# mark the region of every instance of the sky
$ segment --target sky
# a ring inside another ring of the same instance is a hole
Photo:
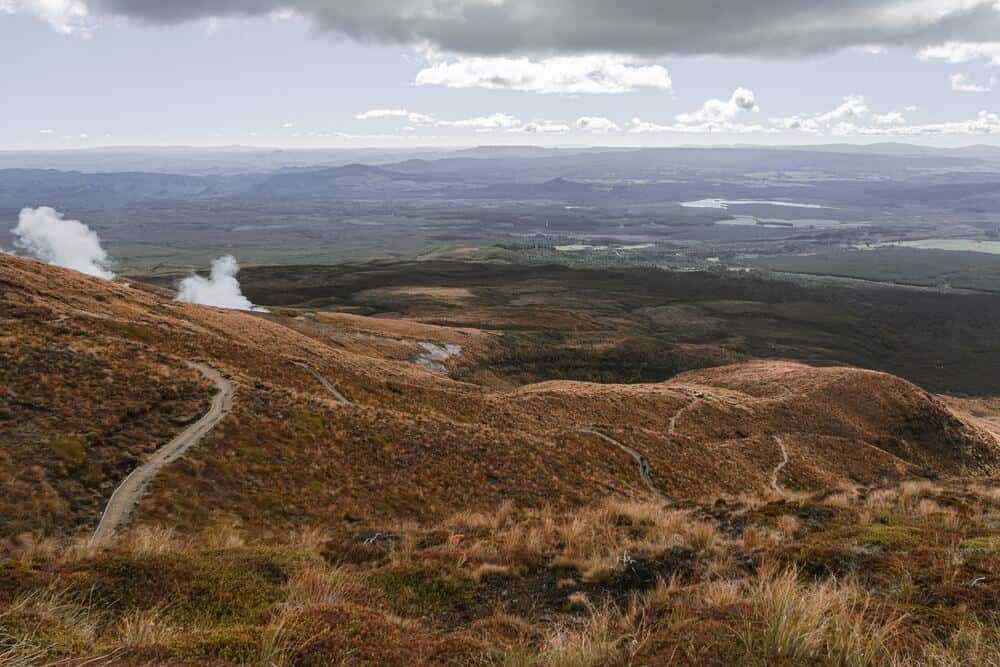
[[[333,147],[461,146],[491,144],[583,145],[776,144],[899,141],[947,146],[1000,142],[1000,0],[697,0],[287,0],[0,0],[0,149],[59,149],[130,145]]]

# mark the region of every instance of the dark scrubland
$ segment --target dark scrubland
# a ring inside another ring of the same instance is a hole
[[[894,373],[933,391],[991,395],[1000,390],[1000,345],[995,344],[1000,325],[1000,295],[945,293],[930,290],[801,285],[747,274],[669,272],[649,269],[590,269],[529,265],[426,261],[312,266],[250,267],[240,275],[244,290],[254,301],[267,305],[336,310],[503,331],[502,344],[474,363],[515,384],[555,378],[614,382],[663,381],[680,371],[753,358],[786,358],[817,365],[847,364]],[[454,304],[406,294],[410,287],[468,288],[475,297]],[[466,367],[462,377],[474,378],[476,368]]]

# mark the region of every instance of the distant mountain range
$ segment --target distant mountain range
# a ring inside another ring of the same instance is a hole
[[[449,152],[333,151],[258,151],[251,149],[117,149],[105,151],[0,153],[0,180],[0,213],[43,204],[58,207],[97,209],[154,201],[230,199],[375,199],[536,199],[589,203],[613,196],[619,202],[667,202],[710,196],[781,197],[807,186],[819,201],[835,203],[850,190],[846,201],[895,204],[891,197],[927,199],[920,191],[933,184],[935,196],[951,202],[975,195],[977,209],[990,204],[1000,170],[1000,148],[982,145],[959,149],[937,149],[899,144],[880,144],[868,146],[839,145],[771,148],[758,147],[609,149],[605,148],[553,149],[533,147],[481,147]],[[115,170],[118,165],[146,165],[141,169]],[[858,183],[865,180],[878,184],[858,191]],[[74,168],[35,168],[39,164]]]

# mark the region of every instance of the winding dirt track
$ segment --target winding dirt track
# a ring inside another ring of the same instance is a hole
[[[779,483],[778,478],[781,471],[789,462],[789,456],[783,440],[778,435],[773,435],[775,442],[779,445],[782,456],[782,461],[778,463],[772,472],[771,479],[771,485],[775,492],[781,495],[785,495]]]
[[[326,379],[323,375],[307,364],[300,362],[294,362],[298,365],[305,369],[339,402],[343,404],[351,404],[351,402],[340,390]]]
[[[678,418],[687,410],[697,403],[697,399],[693,399],[684,405],[678,410],[674,414],[670,419],[668,431],[668,435],[674,435]]]
[[[192,367],[199,371],[216,385],[219,390],[215,396],[209,409],[200,419],[154,453],[147,462],[134,469],[112,493],[96,530],[90,540],[90,544],[99,546],[112,543],[118,530],[124,525],[141,500],[148,484],[163,467],[176,460],[188,449],[199,442],[231,409],[234,387],[219,371],[203,363],[187,362]]]
[[[675,501],[669,496],[662,492],[655,484],[652,479],[652,468],[645,456],[633,448],[599,431],[586,428],[576,429],[574,432],[592,435],[598,437],[611,444],[615,445],[633,457],[638,465],[641,478],[649,490],[662,501],[669,505],[674,505]]]

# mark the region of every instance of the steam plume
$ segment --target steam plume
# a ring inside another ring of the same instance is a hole
[[[12,231],[16,238],[15,245],[36,258],[50,264],[75,270],[90,275],[111,280],[115,275],[106,268],[110,261],[96,233],[80,221],[65,219],[62,214],[50,207],[21,209],[18,224]]]
[[[225,255],[212,261],[210,276],[207,278],[194,274],[182,280],[176,300],[185,302],[239,310],[255,310],[253,304],[243,295],[238,281],[235,276],[240,269],[236,260],[232,255]]]

